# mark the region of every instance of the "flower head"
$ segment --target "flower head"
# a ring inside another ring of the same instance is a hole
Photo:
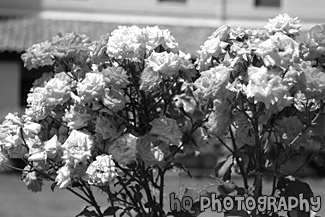
[[[86,73],[85,77],[82,81],[77,84],[77,92],[83,103],[87,103],[93,100],[97,100],[102,97],[106,84],[104,81],[104,77],[102,73],[96,72],[92,72],[94,73]]]
[[[29,70],[33,68],[37,68],[48,65],[52,65],[54,62],[51,55],[50,50],[51,52],[51,42],[47,41],[37,44],[35,44],[31,47],[27,49],[26,53],[22,54],[22,59],[24,63],[24,66]]]
[[[86,160],[90,158],[91,154],[91,150],[93,149],[93,143],[91,135],[82,131],[72,130],[72,131],[67,139],[63,145],[62,144],[63,154],[62,159],[64,159],[66,163],[71,165],[75,167],[80,163],[86,163]]]
[[[274,105],[279,101],[283,99],[289,100],[288,104],[291,104],[291,98],[288,98],[289,94],[289,89],[292,87],[287,83],[285,83],[281,77],[281,71],[273,70],[269,70],[265,67],[259,67],[250,66],[248,69],[248,77],[249,81],[246,89],[245,90],[247,97],[254,97],[255,102],[263,102],[268,110],[271,104]]]
[[[220,65],[207,70],[200,73],[201,75],[194,83],[195,87],[198,88],[194,91],[194,95],[198,98],[196,99],[205,100],[214,99],[218,98],[222,98],[226,96],[227,88],[226,90],[226,85],[228,84],[230,76],[230,72],[228,68],[226,66]]]
[[[266,66],[276,66],[284,68],[287,68],[294,63],[296,63],[300,61],[299,56],[299,44],[291,38],[281,33],[275,33],[277,34],[273,35],[267,40],[258,45],[258,49],[254,52],[258,55],[261,56]]]
[[[288,15],[289,14],[284,13],[282,14],[280,14],[274,18],[269,20],[268,24],[265,27],[270,35],[272,35],[278,32],[285,34],[289,36],[297,36],[299,33],[299,29],[301,28],[300,21],[297,17],[293,18]]]
[[[213,67],[213,60],[214,58],[218,58],[223,54],[226,52],[225,49],[228,45],[228,43],[221,41],[219,36],[215,37],[217,38],[213,38],[206,40],[202,46],[200,46],[200,51],[197,51],[198,55],[198,58],[196,62],[198,64],[197,68],[201,71],[202,71],[209,69],[212,65]]]
[[[158,72],[164,77],[168,78],[178,74],[178,71],[180,68],[181,61],[178,55],[173,53],[169,53],[165,52],[158,53],[154,52],[146,59],[146,65],[147,67],[151,67],[154,71]]]
[[[97,159],[91,163],[88,167],[86,172],[87,176],[88,183],[92,185],[104,185],[107,183],[111,182],[118,174],[117,175],[115,164],[112,158],[112,155],[99,155],[95,158]]]
[[[148,39],[147,44],[146,46],[148,51],[148,55],[154,50],[160,46],[162,46],[163,50],[170,51],[174,53],[178,53],[178,44],[175,39],[171,34],[169,30],[162,30],[157,26],[153,26],[155,27],[147,27],[143,30]]]
[[[148,92],[152,92],[158,89],[159,88],[159,84],[163,81],[162,78],[161,74],[154,70],[150,67],[146,67],[143,71],[141,75],[140,82],[140,90],[146,91]]]
[[[125,26],[120,26],[111,33],[111,37],[108,39],[107,48],[106,52],[108,56],[113,57],[119,59],[128,59],[134,61],[141,61],[145,57],[146,51],[146,45],[145,43],[148,39],[144,33],[143,30],[136,26],[127,27]]]

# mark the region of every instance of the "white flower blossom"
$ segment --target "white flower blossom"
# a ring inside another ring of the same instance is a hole
[[[117,175],[115,164],[112,158],[112,155],[99,155],[95,158],[97,159],[91,163],[88,167],[86,172],[87,176],[88,183],[92,185],[104,185],[107,183],[111,182],[118,174]]]
[[[87,159],[89,159],[91,155],[91,152],[93,148],[93,143],[91,135],[87,133],[75,130],[72,130],[72,131],[67,139],[63,145],[62,144],[63,154],[62,159],[64,159],[66,163],[71,165],[75,167],[79,163],[85,163]]]

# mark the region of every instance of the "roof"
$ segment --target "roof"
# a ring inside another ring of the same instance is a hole
[[[95,40],[99,39],[101,35],[107,34],[119,26],[123,24],[119,23],[102,22],[94,21],[69,20],[47,19],[36,17],[22,17],[18,18],[4,19],[0,20],[0,52],[15,52],[19,53],[23,52],[32,45],[46,40],[50,40],[53,36],[60,32],[64,34],[75,31],[81,34],[86,34],[91,40]],[[160,28],[163,29],[169,28],[179,44],[181,50],[187,53],[195,54],[199,48],[207,38],[213,32],[214,28],[208,27],[184,26],[175,26],[161,25]],[[125,24],[126,25],[134,25],[132,24]],[[143,24],[138,26],[144,26]]]

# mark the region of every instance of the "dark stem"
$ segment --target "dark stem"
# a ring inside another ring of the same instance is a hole
[[[248,189],[248,183],[247,176],[244,170],[244,168],[242,164],[242,162],[238,156],[237,153],[237,149],[238,151],[235,139],[235,137],[231,128],[231,127],[230,125],[229,129],[234,149],[234,157],[235,157],[240,170],[241,175],[243,179],[245,189]]]
[[[160,209],[161,207],[160,212],[160,217],[164,217],[163,207],[164,201],[163,202],[164,197],[163,199],[164,195],[164,180],[165,170],[163,170],[159,168],[160,180],[159,193],[160,191],[159,199]]]

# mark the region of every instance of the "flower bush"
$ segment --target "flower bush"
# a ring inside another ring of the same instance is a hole
[[[191,191],[192,195],[210,197],[213,186],[218,186],[218,198],[241,196],[257,198],[265,194],[263,190],[263,177],[273,177],[272,195],[289,197],[300,194],[289,190],[298,186],[306,198],[313,195],[308,185],[293,177],[297,171],[317,156],[324,148],[322,135],[313,134],[315,122],[323,111],[324,87],[324,61],[323,40],[325,36],[324,25],[317,25],[310,30],[305,41],[296,41],[301,26],[299,20],[283,13],[273,19],[261,30],[235,28],[224,25],[215,31],[199,49],[195,63],[179,49],[176,41],[169,31],[153,27],[122,26],[96,41],[90,41],[86,36],[75,33],[54,36],[52,40],[33,45],[21,56],[28,70],[51,64],[53,71],[36,80],[28,95],[28,107],[23,115],[8,114],[0,127],[0,164],[5,166],[7,158],[20,158],[26,163],[23,173],[23,180],[29,189],[35,192],[40,191],[44,180],[53,182],[52,189],[59,188],[67,189],[89,204],[78,216],[196,216],[200,213],[197,209],[194,214],[188,210],[169,212],[164,206],[164,178],[167,171],[186,168],[177,162],[178,157],[195,153],[210,146],[223,146],[227,151],[226,159],[220,159],[214,169],[215,181],[203,190]],[[302,166],[292,173],[282,171],[282,166],[298,154],[304,155],[307,149],[314,146],[318,149]],[[262,212],[256,209],[237,212],[236,208],[225,211],[225,216],[280,216],[277,211]],[[108,207],[99,207],[92,191],[96,187],[108,195]],[[311,211],[290,210],[288,215],[309,216]],[[242,177],[243,185],[232,182],[232,173],[237,173]],[[250,177],[254,180],[253,184],[249,183]],[[183,197],[189,193],[188,188]]]

